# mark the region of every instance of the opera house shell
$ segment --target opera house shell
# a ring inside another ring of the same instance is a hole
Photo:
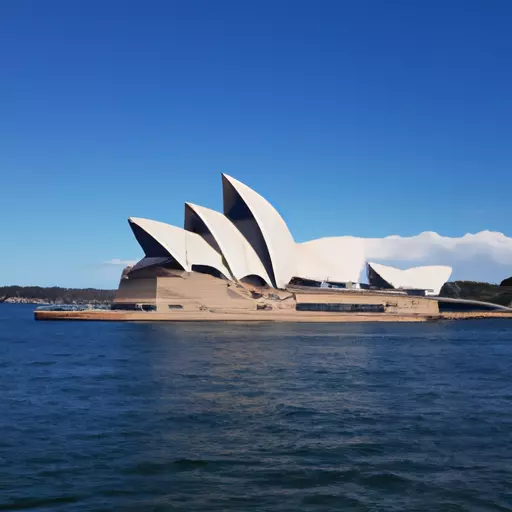
[[[423,290],[429,295],[439,295],[441,289],[443,285],[450,277],[452,270],[450,266],[425,266],[410,268],[406,270],[401,270],[393,267],[375,263],[367,262],[367,272],[369,284],[381,289]]]
[[[357,288],[365,262],[364,244],[362,239],[351,237],[328,237],[301,243],[296,242],[281,215],[266,199],[246,185],[224,173],[222,177],[223,213],[191,203],[185,203],[184,229],[154,220],[131,217],[129,223],[146,256],[132,268],[131,272],[155,266],[190,272],[206,273],[227,280],[284,290],[293,282],[333,283]],[[436,295],[452,271],[449,267],[439,266],[423,267],[401,270],[371,262],[369,268],[370,283],[386,289],[405,289],[416,288],[425,290]]]

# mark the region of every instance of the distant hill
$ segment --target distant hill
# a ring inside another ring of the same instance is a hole
[[[464,281],[445,282],[440,292],[441,296],[465,299],[477,300],[489,302],[506,306],[512,305],[512,289],[503,289],[503,282],[501,286],[484,282]]]
[[[110,303],[114,298],[115,294],[115,290],[105,290],[89,288],[85,289],[81,289],[54,287],[48,287],[30,286],[26,287],[18,286],[4,286],[0,288],[0,302],[29,303],[55,303],[70,304],[93,303]]]

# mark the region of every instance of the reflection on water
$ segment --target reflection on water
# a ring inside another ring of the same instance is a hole
[[[280,510],[509,510],[512,506],[512,384],[510,379],[512,326],[505,321],[417,324],[288,325],[284,324],[153,324],[33,322],[30,307],[0,304],[0,510]]]

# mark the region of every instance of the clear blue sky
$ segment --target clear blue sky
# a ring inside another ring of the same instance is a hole
[[[489,228],[512,236],[512,2],[505,0],[302,1],[298,0],[249,1],[3,0],[0,4],[0,197],[2,207],[0,283],[116,286],[117,275],[102,268],[101,262],[114,258],[137,258],[142,254],[125,220],[132,214],[182,225],[184,200],[221,210],[221,172],[226,172],[256,189],[278,207],[298,241],[329,235],[385,236],[389,234],[412,235],[428,229],[450,237]]]

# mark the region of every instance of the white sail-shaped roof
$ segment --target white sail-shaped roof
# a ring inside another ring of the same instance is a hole
[[[269,202],[256,192],[241,182],[223,173],[224,213],[235,225],[252,246],[274,284],[277,288],[284,288],[296,273],[295,265],[296,261],[296,244],[285,222],[277,211]]]
[[[447,282],[452,272],[452,268],[448,266],[427,266],[415,267],[404,270],[398,269],[393,267],[371,262],[368,262],[369,267],[385,281],[394,288],[399,289],[422,289],[427,290],[427,294],[438,295],[444,283]]]
[[[195,204],[185,203],[188,207],[185,211],[185,226],[187,230],[189,225],[188,218],[191,209],[200,219],[209,231],[207,241],[211,235],[215,241],[215,244],[222,254],[231,272],[235,279],[240,280],[248,276],[257,276],[270,286],[273,285],[261,261],[253,248],[230,220],[222,214],[216,211]]]
[[[230,273],[223,263],[221,255],[216,251],[199,235],[168,224],[148,219],[130,217],[129,221],[132,228],[147,257],[163,257],[162,249],[178,263],[184,270],[189,272],[193,270],[192,266],[204,266],[214,268],[229,280]],[[134,226],[143,231],[142,235]],[[150,237],[144,239],[144,234]]]
[[[356,283],[360,281],[360,276],[365,264],[364,247],[361,239],[350,237],[328,237],[297,244],[297,263],[296,276],[317,281],[350,282]]]
[[[224,215],[213,210],[189,203],[185,204],[185,229],[149,219],[133,218],[129,219],[133,231],[145,254],[145,258],[135,266],[136,270],[149,266],[164,266],[182,269],[188,272],[196,270],[231,279],[244,280],[257,284],[265,283],[276,288],[285,288],[294,277],[308,280],[338,282],[360,282],[361,271],[367,258],[377,251],[373,240],[350,237],[329,237],[296,244],[284,220],[273,206],[259,194],[241,182],[223,173],[222,178]],[[368,263],[368,276],[378,288],[419,289],[438,295],[442,286],[450,277],[452,268],[445,266],[425,266],[403,270],[376,263]],[[379,253],[379,258],[390,260]]]

